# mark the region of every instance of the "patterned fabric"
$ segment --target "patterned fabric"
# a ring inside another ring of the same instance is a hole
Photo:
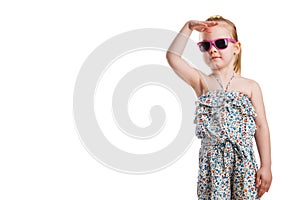
[[[252,140],[256,130],[256,125],[254,119],[257,115],[248,95],[238,91],[234,91],[212,90],[199,97],[195,103],[196,107],[194,123],[196,124],[196,129],[195,133],[197,138],[201,139],[201,147],[199,151],[199,169],[197,187],[198,200],[212,200],[216,199],[227,200],[248,200],[259,199],[257,189],[255,185],[256,172],[258,168],[255,157]]]

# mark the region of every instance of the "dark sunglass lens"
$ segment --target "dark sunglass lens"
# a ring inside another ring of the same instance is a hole
[[[225,49],[228,45],[228,41],[225,39],[218,39],[220,40],[216,40],[215,43],[217,47],[217,48],[221,49]]]
[[[199,46],[200,50],[200,51],[204,52],[209,50],[210,48],[210,43],[208,42],[201,42]]]

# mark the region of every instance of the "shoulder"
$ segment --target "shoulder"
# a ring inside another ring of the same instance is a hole
[[[255,95],[256,93],[256,95],[261,93],[261,88],[258,82],[252,79],[248,79],[250,87],[251,87],[251,91],[252,95]]]
[[[252,90],[256,90],[260,89],[260,86],[258,82],[252,79],[245,77],[239,75],[238,77],[242,83],[243,85],[247,85],[250,86],[251,90],[252,92]]]
[[[237,90],[241,91],[246,94],[251,98],[253,90],[254,86],[255,88],[256,81],[255,81],[252,79],[246,77],[240,76],[242,75],[237,75],[236,78],[236,86],[234,86],[238,89]]]
[[[257,116],[255,119],[257,125],[259,126],[264,123],[266,123],[266,119],[264,103],[262,91],[260,85],[257,81],[249,79],[249,81],[251,88],[251,102],[254,107],[255,111],[257,115]]]
[[[257,100],[262,98],[262,91],[259,83],[256,81],[252,79],[246,78],[244,78],[247,83],[247,85],[249,85],[250,92],[250,96],[252,100]]]
[[[239,81],[241,81],[245,84],[251,85],[255,83],[256,81],[252,79],[239,75],[236,77],[241,80]]]
[[[252,101],[255,97],[257,99],[262,98],[262,93],[260,85],[256,80],[246,77],[240,75],[236,78],[238,78],[239,88],[241,88],[241,91],[244,91],[250,98]]]

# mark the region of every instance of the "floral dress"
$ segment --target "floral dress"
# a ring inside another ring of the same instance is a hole
[[[201,147],[199,151],[199,168],[197,186],[197,190],[198,200],[255,200],[259,199],[257,189],[255,185],[256,173],[258,169],[253,148],[253,144],[252,139],[256,131],[256,127],[254,119],[257,115],[248,95],[236,90],[232,91],[227,91],[231,81],[235,74],[234,72],[225,90],[219,80],[215,77],[220,84],[222,90],[212,90],[200,96],[195,103],[196,107],[194,123],[196,124],[196,129],[195,134],[201,141]]]

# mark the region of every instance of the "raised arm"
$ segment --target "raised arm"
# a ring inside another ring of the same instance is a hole
[[[176,74],[188,84],[196,91],[199,90],[199,83],[202,77],[206,75],[201,72],[201,71],[191,66],[182,58],[182,54],[184,50],[188,40],[193,30],[196,30],[200,32],[210,32],[209,27],[217,25],[217,22],[204,22],[193,20],[187,21],[175,38],[169,48],[166,54],[166,57],[169,64]]]

